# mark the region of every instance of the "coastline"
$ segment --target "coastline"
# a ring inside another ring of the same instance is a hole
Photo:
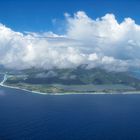
[[[4,84],[0,84],[1,87],[4,87],[14,89],[25,91],[29,92],[34,93],[45,95],[49,94],[48,93],[44,93],[35,91],[31,91],[26,89],[24,89],[17,87],[9,86]]]
[[[96,94],[116,94],[118,93],[113,93],[99,92],[90,92],[80,93],[76,92],[78,93],[74,92],[76,93],[71,92],[63,93],[45,93],[37,91],[32,91],[25,89],[17,87],[9,86],[4,84],[0,84],[1,87],[4,87],[14,89],[25,91],[38,94],[47,95],[79,95],[77,94],[81,95],[88,94],[88,95],[93,94],[91,95]]]
[[[86,92],[82,93],[74,92],[60,93],[47,93],[36,91],[32,91],[27,89],[11,86],[7,86],[9,85],[4,84],[7,79],[7,74],[4,74],[4,78],[3,79],[0,83],[0,86],[3,87],[14,89],[20,90],[28,92],[33,93],[44,95],[98,95],[96,94],[101,95],[105,95],[103,94],[110,95],[114,95],[119,94],[124,95],[135,94],[140,94],[140,91],[128,91],[120,92],[120,94],[118,90],[118,93],[117,91],[111,92]]]
[[[14,89],[20,90],[32,93],[44,95],[106,95],[104,94],[109,95],[118,95],[116,94],[120,95],[118,94],[123,95],[138,94],[140,94],[140,91],[130,91],[120,92],[120,93],[116,91],[114,92],[107,92],[109,93],[105,92],[92,92],[78,93],[79,92],[75,93],[77,92],[73,93],[75,92],[60,93],[45,93],[37,91],[33,91],[17,87],[9,86],[4,84],[0,84],[1,87],[4,87]]]

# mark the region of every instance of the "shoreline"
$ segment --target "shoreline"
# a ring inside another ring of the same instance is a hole
[[[37,91],[32,91],[25,89],[17,87],[9,86],[4,84],[0,84],[1,87],[9,88],[14,89],[20,90],[32,93],[44,95],[105,95],[103,94],[110,95],[127,95],[134,94],[132,95],[136,94],[140,94],[140,91],[130,91],[120,92],[120,93],[116,91],[111,93],[111,92],[106,93],[108,92],[92,92],[78,93],[79,92],[75,93],[77,92],[73,93],[75,92],[60,93],[45,93]]]
[[[14,89],[20,90],[28,92],[33,93],[44,95],[102,95],[106,94],[107,95],[118,95],[116,94],[120,95],[118,94],[124,95],[135,94],[140,94],[140,91],[126,91],[118,93],[120,92],[119,91],[109,92],[88,92],[82,93],[74,92],[60,93],[47,93],[36,91],[32,91],[27,89],[11,86],[9,86],[4,84],[7,79],[7,75],[5,74],[4,73],[4,78],[3,79],[0,83],[1,88],[2,87]]]
[[[26,89],[24,89],[17,87],[9,86],[4,84],[0,84],[1,87],[9,88],[14,89],[20,90],[28,92],[40,94],[45,95],[49,94],[48,93],[44,93],[35,91],[31,91]]]

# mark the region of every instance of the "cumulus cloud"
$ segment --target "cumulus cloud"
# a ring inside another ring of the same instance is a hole
[[[125,71],[131,68],[140,68],[140,25],[136,24],[134,20],[130,18],[126,18],[120,23],[116,20],[115,15],[111,14],[107,14],[101,18],[93,19],[89,17],[84,11],[79,11],[72,16],[65,12],[66,24],[65,29],[65,34],[59,35],[52,32],[38,33],[34,33],[26,32],[22,33],[14,31],[0,23],[0,64],[8,68],[17,69],[25,69],[33,67],[46,69],[59,68],[74,68],[78,66],[83,64],[87,64],[87,68],[101,67],[107,70],[114,71]]]

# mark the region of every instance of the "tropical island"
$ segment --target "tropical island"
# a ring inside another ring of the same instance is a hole
[[[58,94],[58,95],[62,93],[65,94],[84,94],[89,93],[87,94],[108,93],[110,94],[115,93],[122,93],[137,92],[137,94],[140,90],[140,80],[130,73],[126,72],[116,72],[108,71],[98,68],[86,69],[85,67],[81,66],[80,67],[68,69],[53,69],[49,70],[35,69],[33,68],[31,69],[11,71],[13,70],[7,70],[7,73],[1,83],[2,86],[5,86],[20,89],[38,93],[49,94]]]

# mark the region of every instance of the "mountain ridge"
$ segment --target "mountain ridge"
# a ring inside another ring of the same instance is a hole
[[[116,72],[112,71],[110,72],[103,69],[96,68],[90,69],[88,69],[84,67],[76,67],[78,68],[70,69],[52,69],[48,70],[38,69],[31,69],[12,72],[10,73],[9,71],[7,81],[4,83],[10,86],[14,86],[23,88],[33,90],[47,92],[70,92],[85,92],[91,91],[89,92],[104,91],[108,92],[111,91],[139,91],[140,89],[140,79],[138,79],[129,74],[129,72]]]

